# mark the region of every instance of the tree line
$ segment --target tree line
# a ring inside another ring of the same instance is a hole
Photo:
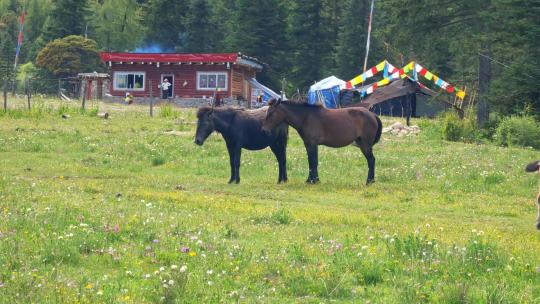
[[[51,41],[70,35],[79,35],[95,41],[98,50],[115,51],[134,51],[154,47],[169,52],[240,52],[257,58],[267,65],[264,72],[259,75],[261,81],[279,90],[285,77],[288,91],[306,90],[313,82],[333,74],[346,81],[362,72],[370,4],[369,0],[148,0],[0,0],[0,70],[2,77],[11,76],[18,31],[18,18],[24,9],[27,13],[20,62],[36,64],[39,52]],[[481,100],[500,113],[516,113],[528,108],[540,113],[540,33],[540,3],[536,0],[455,0],[376,0],[369,67],[385,59],[399,67],[414,59],[453,84],[481,92]]]

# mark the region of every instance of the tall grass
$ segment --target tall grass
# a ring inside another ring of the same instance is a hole
[[[270,150],[242,152],[241,185],[227,185],[230,169],[225,143],[220,136],[211,136],[202,147],[192,144],[195,118],[193,110],[173,110],[176,117],[148,117],[147,107],[99,105],[101,110],[110,112],[112,118],[105,121],[81,112],[76,104],[45,105],[34,114],[22,108],[0,115],[0,303],[216,303],[225,302],[268,303],[359,303],[535,303],[540,296],[538,236],[534,226],[537,177],[523,173],[522,166],[538,156],[536,150],[450,142],[441,139],[442,120],[420,120],[421,135],[400,138],[384,135],[374,151],[377,158],[376,183],[368,187],[363,184],[367,170],[366,161],[355,146],[338,149],[319,148],[320,185],[306,185],[307,158],[301,138],[291,131],[287,154],[289,183],[276,185],[277,164]],[[183,130],[174,136],[164,133],[171,130]]]

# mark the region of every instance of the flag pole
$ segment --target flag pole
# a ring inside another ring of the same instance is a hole
[[[15,59],[14,64],[14,71],[16,74],[20,50],[23,42],[24,30],[24,25],[26,14],[26,5],[27,1],[25,1],[24,4],[23,10],[19,19],[19,30],[17,44]]]
[[[26,14],[26,7],[27,1],[25,1],[24,4],[22,12],[19,18],[19,31],[18,35],[16,51],[14,63],[14,70],[15,80],[17,76],[17,69],[20,51],[23,42],[24,30],[24,25]],[[13,81],[13,89],[12,94],[15,95],[16,87],[16,81]]]
[[[372,25],[373,14],[374,8],[374,4],[375,0],[372,0],[371,3],[370,13],[369,17],[368,26],[368,31],[366,47],[366,52],[363,69],[363,72],[366,72],[367,66],[368,57],[370,48],[370,40]]]

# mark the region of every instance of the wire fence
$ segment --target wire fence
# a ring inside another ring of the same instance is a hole
[[[28,109],[32,109],[32,100],[37,96],[41,99],[58,99],[70,101],[78,101],[82,99],[84,101],[84,85],[81,88],[82,81],[76,77],[56,78],[38,78],[40,77],[24,78],[4,77],[0,79],[0,87],[2,94],[3,104],[3,110],[7,111],[10,104],[10,100],[16,99],[18,100],[23,99],[27,100],[27,105]],[[82,107],[84,108],[84,103],[83,101]]]

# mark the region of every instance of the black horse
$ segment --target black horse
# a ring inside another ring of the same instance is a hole
[[[196,145],[202,145],[209,135],[214,131],[220,132],[225,140],[230,159],[231,176],[229,183],[240,183],[240,167],[241,149],[244,148],[250,150],[260,150],[269,146],[276,157],[279,167],[278,183],[287,182],[286,163],[286,149],[288,138],[288,125],[282,124],[276,127],[270,134],[262,131],[262,124],[265,119],[268,107],[264,107],[256,110],[246,110],[239,108],[216,108],[208,106],[200,107],[197,113],[198,120],[195,141]]]

